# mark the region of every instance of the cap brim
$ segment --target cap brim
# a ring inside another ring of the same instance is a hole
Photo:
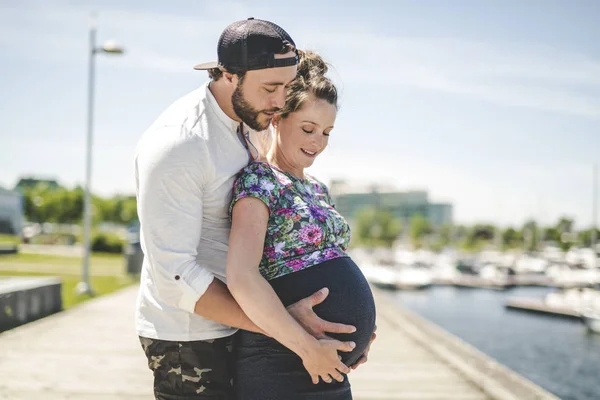
[[[209,62],[198,64],[193,67],[196,70],[206,70],[216,68],[218,68],[218,62],[214,61],[215,62]]]

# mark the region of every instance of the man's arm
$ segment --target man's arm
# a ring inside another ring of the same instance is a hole
[[[214,279],[205,292],[196,303],[194,312],[199,315],[207,319],[215,321],[225,325],[267,335],[267,334],[249,319],[235,300],[226,285],[218,279]]]

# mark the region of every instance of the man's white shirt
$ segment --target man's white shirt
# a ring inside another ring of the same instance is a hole
[[[136,314],[136,328],[140,336],[163,340],[186,341],[212,339],[232,335],[236,330],[194,314],[194,305],[215,278],[224,282],[230,228],[229,209],[235,176],[249,162],[249,156],[237,134],[239,124],[224,113],[210,91],[207,83],[172,104],[143,135],[136,150],[135,163],[136,190],[141,242],[144,258]],[[263,142],[256,136],[267,134],[251,132],[256,142]]]

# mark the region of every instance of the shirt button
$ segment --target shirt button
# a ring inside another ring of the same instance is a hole
[[[175,280],[180,280],[180,275],[175,275],[174,279],[175,277]]]

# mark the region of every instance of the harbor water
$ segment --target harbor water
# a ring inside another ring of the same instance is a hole
[[[386,292],[396,303],[429,320],[542,387],[564,400],[600,400],[600,335],[588,333],[583,324],[577,320],[566,319],[505,309],[504,304],[509,297],[523,297],[542,298],[553,289],[545,288],[518,288],[502,291],[479,289],[466,289],[439,286],[420,291],[406,291]]]

